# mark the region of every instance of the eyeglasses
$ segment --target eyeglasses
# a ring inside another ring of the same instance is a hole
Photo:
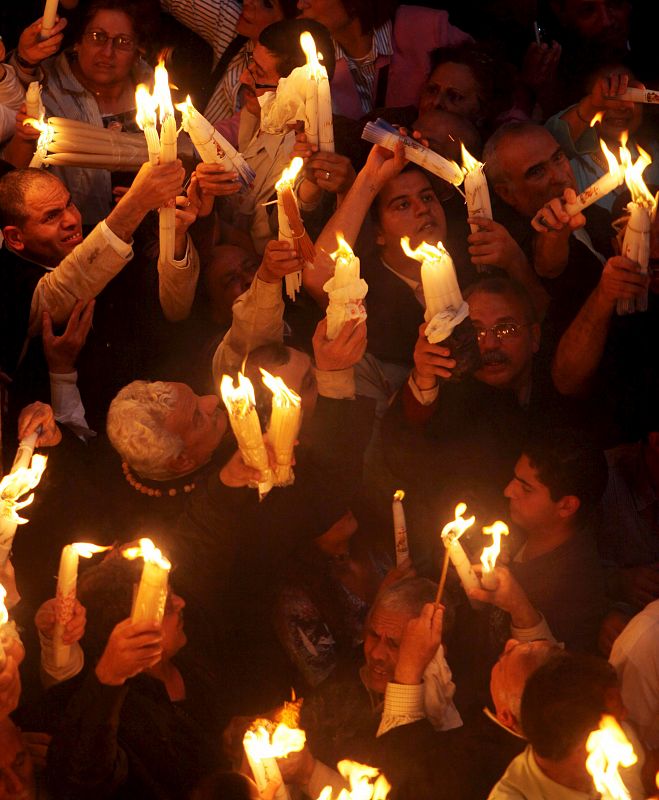
[[[247,62],[246,69],[250,74],[254,82],[254,89],[276,89],[278,84],[268,84],[258,83],[258,77],[253,70],[258,66],[255,60],[251,56]]]
[[[84,37],[88,42],[94,46],[100,47],[104,47],[108,41],[111,42],[113,48],[123,51],[134,51],[137,46],[135,40],[124,34],[120,34],[111,38],[105,31],[99,31],[94,30],[85,32]]]
[[[506,322],[496,324],[490,327],[474,327],[475,333],[478,341],[483,342],[487,336],[488,332],[492,332],[499,341],[509,338],[515,338],[521,334],[521,329],[533,323],[524,323]]]

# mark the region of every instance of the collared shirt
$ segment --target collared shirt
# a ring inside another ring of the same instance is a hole
[[[359,97],[363,113],[367,113],[373,109],[376,91],[376,82],[377,74],[376,61],[379,56],[389,57],[393,55],[393,43],[392,36],[393,28],[392,21],[390,19],[373,32],[371,49],[367,56],[357,59],[350,57],[344,50],[339,43],[335,41],[335,60],[345,59],[351,72]]]

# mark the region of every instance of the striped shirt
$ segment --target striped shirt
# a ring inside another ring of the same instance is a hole
[[[373,109],[375,99],[377,74],[376,61],[379,56],[393,56],[393,46],[392,33],[393,29],[392,20],[388,21],[374,31],[372,41],[371,52],[366,56],[360,59],[350,58],[338,42],[335,42],[335,57],[336,61],[343,58],[347,62],[357,90],[363,112],[367,113]]]
[[[161,8],[172,15],[180,22],[203,38],[212,47],[215,66],[236,35],[236,26],[242,10],[242,4],[236,0],[161,0]],[[248,42],[231,60],[222,79],[214,89],[213,93],[204,111],[204,116],[212,122],[230,117],[238,108],[239,77],[245,67],[253,49],[253,43]]]

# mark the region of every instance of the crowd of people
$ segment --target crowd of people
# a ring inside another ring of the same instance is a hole
[[[49,461],[0,572],[9,619],[0,630],[0,798],[206,800],[317,798],[328,785],[335,799],[348,784],[336,765],[346,759],[376,768],[390,782],[390,800],[589,800],[600,796],[586,767],[586,741],[606,714],[618,720],[638,759],[620,773],[632,800],[653,796],[659,761],[659,225],[655,212],[640,264],[622,252],[632,196],[625,182],[582,211],[572,211],[576,196],[609,170],[600,144],[646,159],[646,199],[659,188],[658,105],[629,100],[627,89],[659,89],[659,76],[645,4],[631,0],[537,0],[404,5],[388,0],[62,0],[53,27],[44,31],[42,0],[0,8],[0,379],[2,464],[7,474],[20,441],[31,435]],[[26,90],[38,81],[45,115],[141,135],[136,119],[136,85],[152,85],[154,66],[164,56],[176,103],[189,95],[211,124],[242,154],[255,179],[201,160],[185,132],[178,133],[178,160],[116,171],[80,165],[30,167],[40,131],[27,111]],[[302,422],[295,448],[293,481],[262,493],[264,474],[238,445],[219,387],[223,376],[250,378],[270,461],[272,394],[261,382],[264,369],[301,397]],[[299,36],[311,32],[330,80],[335,149],[318,149],[300,121],[276,132],[260,118],[269,95],[306,59]],[[462,146],[484,165],[493,217],[469,215],[461,189],[407,159],[402,144],[390,149],[363,140],[363,126],[379,117],[449,160],[462,164]],[[461,323],[439,341],[431,334],[420,264],[400,246],[406,236],[412,249],[441,242],[451,257],[465,306]],[[242,738],[258,719],[273,724],[291,715],[307,737],[303,748],[277,760],[282,778],[256,786]],[[172,564],[162,622],[135,622],[133,605],[144,562],[122,557],[142,537],[150,537]],[[354,250],[368,291],[335,333],[328,325],[328,292],[340,239]],[[316,255],[312,264],[280,229],[275,183],[295,155],[304,161],[293,190]],[[86,541],[109,548],[83,564],[63,631],[55,580],[62,547]],[[464,586],[453,565],[441,579],[446,549],[440,533],[462,502],[476,519],[460,540],[476,577]],[[489,581],[481,581],[485,528],[499,519],[510,527]],[[175,203],[174,255],[160,252],[158,210]],[[403,489],[408,547],[394,537],[392,495]],[[285,280],[301,271],[301,290],[292,298]]]

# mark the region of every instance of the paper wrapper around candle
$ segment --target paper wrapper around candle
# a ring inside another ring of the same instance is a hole
[[[260,367],[264,385],[273,393],[271,414],[268,432],[268,439],[274,451],[276,463],[274,471],[274,486],[288,486],[294,482],[294,475],[292,467],[294,449],[301,423],[301,400],[299,396],[287,387],[281,378],[273,376]]]
[[[143,538],[139,540],[139,546],[125,549],[121,555],[130,560],[140,557],[144,558],[144,566],[138,587],[134,598],[131,619],[133,623],[143,622],[158,625],[162,623],[168,591],[168,581],[171,564],[149,538]]]
[[[459,540],[465,531],[475,523],[474,515],[466,520],[463,516],[467,508],[465,503],[459,503],[456,507],[454,520],[445,525],[441,533],[441,537],[450,559],[457,572],[463,587],[468,594],[469,590],[482,588],[480,582],[474,571],[470,562]],[[472,606],[476,607],[477,603],[471,600]]]
[[[290,800],[288,789],[281,779],[281,775],[276,759],[285,757],[291,753],[301,751],[304,747],[306,739],[304,731],[290,728],[286,725],[281,723],[276,725],[268,720],[256,720],[253,724],[252,730],[246,732],[243,739],[243,746],[258,788],[262,793],[267,786],[268,782],[274,779],[282,782],[274,795],[277,800]]]
[[[463,171],[456,162],[447,159],[419,143],[416,139],[408,136],[402,136],[399,131],[384,120],[378,119],[374,122],[368,122],[364,128],[361,136],[365,140],[384,147],[393,151],[399,141],[403,142],[406,159],[415,163],[453,185],[458,186],[463,182]]]
[[[339,247],[331,256],[335,265],[334,276],[324,284],[323,289],[329,296],[329,302],[326,313],[327,319],[327,339],[334,340],[338,335],[345,322],[354,319],[365,321],[367,316],[363,301],[368,291],[368,286],[365,280],[360,277],[360,262],[343,238],[339,235],[338,240]]]
[[[596,790],[601,794],[602,800],[629,800],[630,794],[619,773],[619,767],[628,768],[637,763],[638,759],[631,743],[617,721],[613,716],[606,714],[601,717],[598,729],[591,732],[586,743],[586,750],[588,754],[586,761],[586,769],[592,777]]]
[[[395,546],[396,564],[398,567],[409,558],[409,548],[405,515],[403,505],[403,501],[405,494],[403,490],[396,490],[393,497],[392,507],[394,528]]]
[[[255,405],[255,399],[253,387],[250,380],[241,373],[238,374],[238,387],[234,386],[233,379],[228,375],[224,375],[221,381],[220,390],[223,401],[227,409],[230,423],[243,459],[247,465],[259,471],[261,475],[261,479],[258,484],[259,497],[263,498],[270,490],[273,484],[273,478],[258,416]]]

